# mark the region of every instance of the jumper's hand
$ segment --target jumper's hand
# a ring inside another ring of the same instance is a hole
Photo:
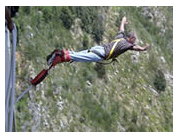
[[[125,16],[122,18],[122,22],[125,24],[128,24],[127,19]]]
[[[149,48],[149,44],[147,43],[146,42],[145,50],[147,50]]]
[[[124,32],[124,27],[126,23],[127,25],[127,20],[125,16],[122,18],[121,24],[119,28],[119,30]]]

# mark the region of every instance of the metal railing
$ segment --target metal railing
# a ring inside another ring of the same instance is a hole
[[[5,131],[7,132],[11,132],[13,131],[13,127],[14,107],[15,88],[15,82],[16,76],[15,78],[16,72],[15,74],[16,70],[16,61],[15,63],[16,59],[15,54],[16,50],[17,38],[17,31],[15,23],[13,25],[14,27],[12,33],[12,44],[6,41],[10,41],[6,39],[5,41],[5,45],[8,45],[8,43],[13,46],[11,47],[12,51],[11,58],[10,70],[8,78],[7,86],[5,94]],[[5,35],[10,35],[9,32],[9,30],[8,32],[6,27],[6,31],[7,31]],[[7,62],[9,62],[8,60]],[[5,72],[7,72],[6,70]]]

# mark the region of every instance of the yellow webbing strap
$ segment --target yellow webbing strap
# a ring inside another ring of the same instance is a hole
[[[107,58],[105,59],[108,60],[112,57],[111,56],[113,53],[118,42],[124,39],[122,38],[114,40],[111,42],[115,42]]]

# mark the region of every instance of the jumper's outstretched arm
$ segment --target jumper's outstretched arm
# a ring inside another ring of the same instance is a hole
[[[145,51],[149,48],[149,44],[147,42],[146,46],[142,47],[138,45],[133,46],[132,50],[137,51]]]
[[[123,17],[121,23],[120,28],[119,26],[119,30],[124,32],[124,27],[126,23],[127,25],[127,21],[126,17]]]

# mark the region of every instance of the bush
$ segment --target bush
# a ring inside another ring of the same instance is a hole
[[[166,83],[165,77],[162,71],[160,70],[158,70],[155,76],[154,84],[155,88],[159,91],[165,91]]]
[[[60,17],[61,20],[66,29],[70,29],[74,21],[74,18],[69,8],[67,7],[62,7]]]
[[[77,6],[79,7],[70,7],[70,9],[75,16],[81,19],[81,21],[82,21],[80,26],[82,26],[80,27],[88,33],[91,33],[92,31],[92,26],[91,26],[94,20],[96,19],[97,15],[98,7],[91,6],[87,7]]]
[[[92,28],[92,33],[94,36],[95,41],[98,43],[100,43],[102,41],[102,37],[104,33],[104,27],[102,22],[98,20],[99,21],[94,22]]]
[[[86,34],[85,34],[83,38],[83,45],[84,49],[88,49],[89,44],[89,40]]]
[[[47,23],[50,23],[48,22],[52,21],[53,17],[53,8],[52,10],[53,7],[46,6],[44,7],[39,7],[39,10],[41,10],[43,14],[44,21]]]
[[[77,7],[70,7],[68,8],[72,11],[71,12],[75,18],[77,17],[81,19],[81,23],[80,25],[83,30],[87,33],[93,34],[94,36],[95,41],[98,43],[102,40],[102,37],[104,32],[104,28],[103,23],[100,18],[100,16],[98,16],[99,12],[99,10],[102,8],[94,6],[84,7],[79,6]]]
[[[30,13],[30,6],[23,6],[19,8],[23,9],[22,10],[22,14],[23,13],[27,15],[31,14]]]
[[[104,66],[100,64],[96,63],[96,66],[93,68],[96,70],[98,78],[102,79],[106,79],[106,73],[105,66]]]

